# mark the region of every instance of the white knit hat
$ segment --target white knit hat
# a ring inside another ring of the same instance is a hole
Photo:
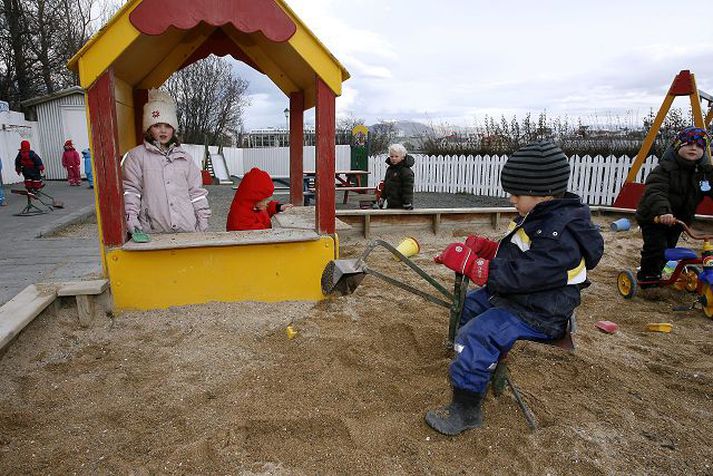
[[[145,132],[152,126],[159,123],[165,123],[173,127],[174,131],[178,129],[178,124],[176,112],[176,104],[173,98],[165,91],[158,89],[150,89],[148,92],[148,102],[144,105],[143,114],[143,128]]]

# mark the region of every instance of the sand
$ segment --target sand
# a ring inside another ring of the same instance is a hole
[[[368,276],[353,295],[312,303],[224,303],[102,316],[88,329],[79,328],[70,300],[56,314],[44,313],[21,334],[0,359],[0,473],[5,474],[442,474],[610,474],[713,475],[713,322],[699,309],[674,313],[671,307],[692,303],[695,296],[667,289],[649,290],[626,302],[614,287],[618,270],[636,267],[641,240],[637,231],[609,232],[602,217],[607,251],[577,312],[576,352],[572,353],[541,344],[519,342],[510,354],[510,370],[541,427],[530,433],[511,393],[485,399],[485,426],[453,438],[437,434],[424,423],[425,411],[448,402],[447,310]],[[457,236],[419,236],[424,251],[413,260],[450,288],[454,275],[430,259]],[[374,253],[369,264],[429,291],[427,283],[383,253]],[[617,322],[620,331],[610,336],[597,330],[593,324],[602,318]],[[648,322],[672,322],[671,334],[645,332]],[[363,250],[366,242],[354,241],[343,245],[343,256],[355,256]],[[298,333],[292,340],[284,330],[289,323]]]

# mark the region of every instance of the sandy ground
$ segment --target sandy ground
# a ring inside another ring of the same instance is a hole
[[[485,426],[452,439],[435,433],[423,421],[425,411],[448,402],[447,310],[368,276],[353,295],[312,303],[254,303],[216,304],[102,316],[90,329],[79,328],[71,301],[55,315],[45,313],[30,325],[0,358],[0,473],[5,474],[443,474],[608,474],[713,475],[713,342],[713,323],[700,309],[673,313],[672,306],[692,303],[692,295],[661,289],[645,291],[629,302],[619,296],[614,285],[619,269],[635,267],[641,240],[636,230],[617,233],[606,231],[606,258],[591,275],[592,282],[578,311],[577,350],[573,353],[536,343],[518,343],[509,356],[512,374],[541,425],[538,431],[530,433],[511,393],[485,399]],[[423,235],[423,252],[413,260],[450,288],[454,275],[430,259],[455,237]],[[374,267],[428,290],[428,285],[412,272],[383,253],[373,253],[368,262]],[[614,336],[598,332],[593,324],[602,318],[618,322],[620,329]],[[646,322],[673,322],[671,334],[645,332]],[[365,242],[351,242],[343,245],[342,256],[354,256],[364,250]],[[284,330],[291,323],[298,335],[290,340]]]

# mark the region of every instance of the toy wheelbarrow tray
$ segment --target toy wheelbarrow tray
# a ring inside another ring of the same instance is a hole
[[[373,240],[368,245],[366,249],[358,259],[349,259],[333,260],[328,263],[322,274],[321,281],[322,292],[326,295],[334,295],[343,296],[352,294],[367,275],[371,275],[388,283],[450,310],[449,337],[449,345],[453,342],[459,321],[464,299],[468,286],[468,278],[460,274],[456,274],[453,293],[449,292],[445,287],[407,257],[390,244],[382,240]],[[366,259],[376,247],[383,247],[415,272],[438,291],[442,296],[435,296],[380,272],[366,265]]]

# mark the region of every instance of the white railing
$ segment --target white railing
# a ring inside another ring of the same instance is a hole
[[[415,176],[414,192],[422,192],[469,193],[479,195],[502,197],[507,195],[500,186],[500,171],[508,156],[437,156],[413,155],[415,162],[413,168]],[[569,158],[571,170],[568,190],[581,196],[584,202],[593,205],[611,205],[618,194],[634,159],[627,156],[617,157],[612,156],[604,157],[599,155],[594,157],[586,156],[573,156]],[[383,178],[386,170],[385,155],[369,156],[369,185],[374,186]],[[648,156],[637,175],[636,182],[642,182],[659,160],[654,156]]]

